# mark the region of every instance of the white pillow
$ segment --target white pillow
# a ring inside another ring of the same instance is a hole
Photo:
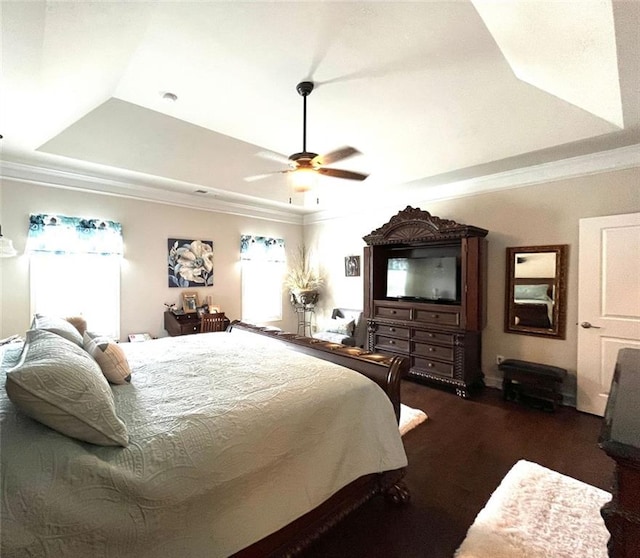
[[[95,335],[89,332],[84,332],[83,343],[85,349],[96,361],[99,365],[104,376],[110,383],[117,384],[124,384],[130,381],[131,377],[131,370],[123,350],[119,345],[108,338]]]
[[[31,329],[45,330],[59,335],[81,347],[83,346],[83,339],[76,327],[65,319],[36,313],[33,318]]]
[[[545,284],[528,284],[524,285],[515,285],[515,299],[541,300],[546,301],[550,300],[548,296],[548,286]]]
[[[54,333],[40,329],[27,331],[25,344],[18,364],[7,371],[6,390],[10,400],[21,410],[32,418],[67,436],[95,444],[107,446],[128,446],[128,436],[126,427],[116,414],[112,391],[100,368],[90,355],[72,342]]]

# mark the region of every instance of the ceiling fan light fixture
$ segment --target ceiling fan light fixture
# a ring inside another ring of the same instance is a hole
[[[299,168],[289,173],[290,180],[292,189],[294,193],[304,193],[316,189],[318,180],[317,172],[311,168]]]

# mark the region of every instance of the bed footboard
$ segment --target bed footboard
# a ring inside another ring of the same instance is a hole
[[[231,323],[227,331],[230,331],[234,328],[255,333],[276,339],[289,344],[298,351],[350,368],[366,376],[380,386],[392,402],[398,423],[400,416],[400,389],[401,379],[407,375],[409,368],[408,358],[397,356],[390,356],[378,353],[373,353],[357,347],[352,347],[264,327],[257,326],[237,320]]]
[[[394,505],[405,505],[410,499],[403,481],[405,470],[400,469],[377,474],[370,474],[357,479],[339,491],[321,505],[274,533],[235,554],[230,558],[292,558],[297,556],[347,516],[376,495],[383,494]]]

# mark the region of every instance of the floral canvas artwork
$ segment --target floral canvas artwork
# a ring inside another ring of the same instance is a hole
[[[213,286],[213,242],[200,240],[176,239],[169,238],[168,243],[168,287],[182,287]]]

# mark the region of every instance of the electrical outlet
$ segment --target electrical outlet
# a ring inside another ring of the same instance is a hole
[[[499,366],[505,359],[505,357],[501,355],[497,355],[496,358],[496,362]]]

